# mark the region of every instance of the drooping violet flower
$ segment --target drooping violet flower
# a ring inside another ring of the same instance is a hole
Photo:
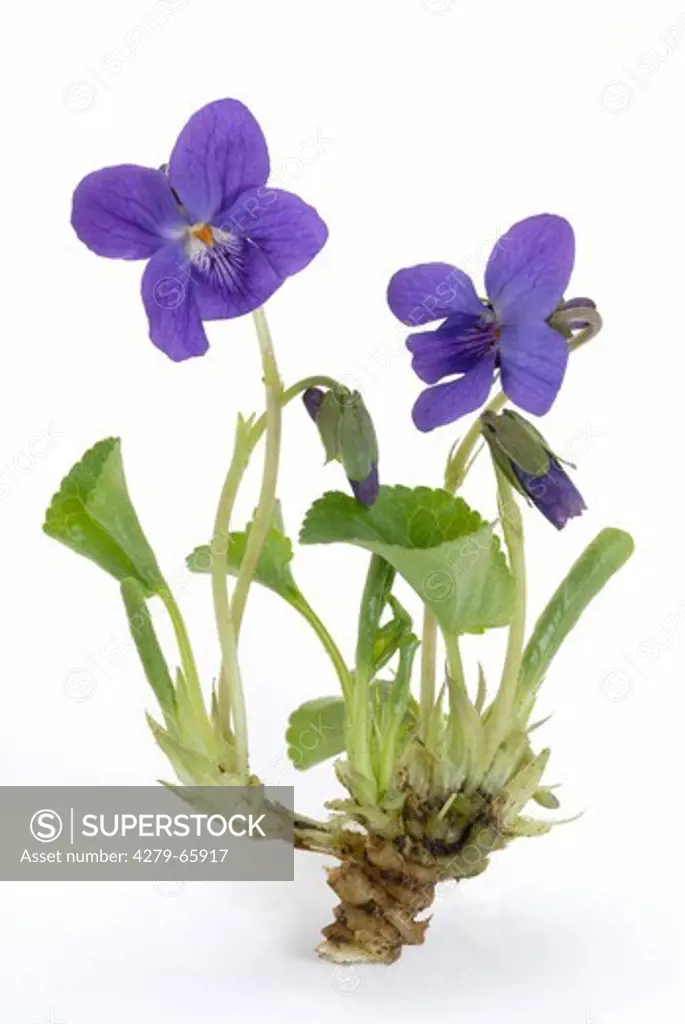
[[[153,343],[176,362],[206,353],[208,343],[202,321],[235,318],[260,307],[288,277],[303,269],[322,248],[327,238],[327,228],[314,209],[290,192],[266,186],[270,168],[266,142],[258,122],[241,102],[226,98],[208,104],[191,117],[175,143],[166,172],[130,164],[104,168],[85,177],[74,191],[72,224],[79,238],[96,254],[112,258],[149,260],[142,278],[142,295]]]
[[[325,391],[317,387],[308,388],[302,395],[304,406],[318,429],[325,449],[327,462],[335,460],[342,464],[355,498],[359,503],[369,506],[374,504],[379,494],[378,448],[375,430],[371,418],[360,394],[338,385],[335,390]]]
[[[552,456],[549,470],[540,476],[535,476],[514,466],[514,470],[520,482],[524,492],[546,519],[560,531],[570,519],[581,515],[587,508],[582,496],[567,473],[556,458]]]
[[[560,531],[569,519],[581,515],[586,506],[582,496],[563,467],[561,461],[534,426],[513,410],[507,410],[499,416],[489,411],[481,415],[481,432],[490,449],[494,462],[526,500],[533,503],[544,516]]]
[[[413,409],[414,424],[424,432],[451,422],[481,406],[486,401],[498,369],[505,394],[518,406],[539,416],[549,411],[562,383],[568,359],[568,341],[546,322],[563,298],[574,264],[574,233],[569,223],[561,217],[544,213],[518,222],[495,244],[485,271],[486,302],[480,299],[468,274],[445,263],[423,264],[398,271],[389,282],[388,301],[393,312],[404,324],[419,326],[442,320],[437,330],[411,334],[407,340],[415,373],[431,386],[420,395]],[[440,385],[444,377],[457,377]]]

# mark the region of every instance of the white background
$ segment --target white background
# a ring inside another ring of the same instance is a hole
[[[595,297],[607,324],[599,339],[572,360],[564,390],[544,425],[545,434],[574,462],[590,511],[559,535],[533,512],[527,517],[532,617],[587,542],[605,525],[625,526],[636,537],[636,557],[590,611],[547,680],[540,710],[555,713],[542,738],[554,748],[549,780],[563,782],[563,812],[585,817],[543,839],[524,840],[495,857],[486,875],[440,897],[426,944],[391,969],[334,970],[311,953],[333,903],[319,858],[300,856],[295,885],[189,884],[172,897],[146,885],[1,885],[0,1018],[10,1024],[144,1022],[148,1024],[415,1019],[436,1014],[476,1023],[634,1024],[683,1021],[682,775],[685,602],[682,545],[681,397],[685,355],[682,323],[685,11],[679,2],[404,0],[121,1],[108,5],[66,0],[18,6],[4,39],[3,277],[2,500],[3,687],[0,720],[0,784],[145,784],[168,773],[143,721],[152,702],[126,632],[115,583],[41,534],[42,513],[64,473],[97,438],[119,434],[138,512],[179,595],[207,681],[217,667],[207,580],[184,579],[183,558],[208,537],[236,413],[261,407],[258,364],[250,320],[212,324],[207,358],[175,366],[149,344],[138,289],[141,266],[98,259],[77,242],[69,226],[71,191],[89,170],[119,162],[162,164],[189,113],[218,96],[238,96],[253,109],[268,137],[276,182],[315,203],[331,228],[330,242],[311,268],[285,285],[268,308],[285,381],[321,371],[362,387],[377,424],[384,481],[439,485],[444,458],[460,428],[423,436],[413,430],[408,413],[419,386],[383,297],[388,278],[400,265],[447,259],[480,277],[492,241],[520,217],[549,210],[569,217],[578,235],[572,293]],[[304,699],[335,692],[335,680],[313,637],[274,596],[252,595],[242,645],[255,770],[272,782],[296,782],[300,808],[315,814],[337,791],[329,764],[300,777],[285,762],[283,734],[287,713]],[[350,653],[364,561],[361,551],[302,550],[295,567],[302,586]],[[300,407],[288,410],[281,496],[291,533],[314,496],[342,482],[334,466],[323,471],[318,439]],[[467,649],[473,678],[476,652],[494,676],[502,639],[492,635]],[[485,464],[466,494],[488,514],[494,512]],[[238,517],[244,521],[256,496],[253,474]]]

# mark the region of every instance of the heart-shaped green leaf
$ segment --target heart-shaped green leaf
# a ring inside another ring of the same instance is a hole
[[[444,631],[451,634],[478,633],[488,628],[507,624],[512,613],[513,582],[498,540],[491,526],[462,500],[443,490],[383,486],[373,507],[362,506],[351,497],[339,492],[328,493],[314,503],[307,514],[300,537],[302,544],[345,542],[356,545],[383,557],[402,575],[434,613]]]

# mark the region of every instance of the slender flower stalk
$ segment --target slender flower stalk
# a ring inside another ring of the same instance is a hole
[[[282,408],[280,398],[283,389],[276,363],[273,345],[264,310],[260,308],[253,313],[258,338],[263,369],[266,401],[266,448],[260,496],[231,604],[231,613],[237,638],[239,634],[248,594],[272,520],[275,506],[281,442]]]
[[[339,679],[344,697],[348,700],[352,695],[353,678],[338,647],[330,633],[320,618],[302,595],[298,594],[292,601],[293,605],[308,622],[320,640],[330,659]]]
[[[515,702],[522,659],[525,636],[526,606],[526,578],[523,525],[520,511],[512,486],[502,471],[497,467],[498,502],[502,525],[509,556],[510,567],[514,581],[514,611],[509,627],[508,642],[499,690],[489,712],[487,720],[486,760],[485,769],[489,767],[495,754],[506,735],[509,719]]]
[[[435,685],[437,662],[437,622],[427,605],[424,610],[421,655],[421,728],[424,736],[429,727],[435,698]],[[449,460],[445,472],[445,489],[454,494],[461,487],[472,462],[474,451],[481,435],[480,423],[477,419],[469,429],[453,455]],[[487,410],[495,412],[502,408],[508,399],[504,392],[499,392],[486,406]]]
[[[458,637],[444,635],[448,674],[448,693],[450,712],[450,730],[453,749],[457,749],[463,765],[463,781],[472,786],[478,784],[482,770],[482,758],[483,733],[480,717],[470,700],[466,684]]]
[[[229,527],[235,500],[251,455],[267,429],[269,416],[266,412],[250,426],[247,437],[238,438],[233,457],[222,490],[216,515],[213,538],[210,547],[212,558],[212,587],[217,628],[219,635],[223,667],[220,675],[218,691],[219,709],[222,721],[229,724],[232,719],[232,681],[240,678],[237,656],[237,640],[232,621],[225,565],[227,551]],[[297,382],[287,389],[279,393],[279,404],[283,408],[308,388],[316,386],[334,387],[337,382],[326,376],[312,376]],[[342,670],[346,669],[341,655],[331,637],[327,635],[324,644],[342,681]],[[232,665],[232,676],[228,678],[225,671],[227,665]],[[319,628],[318,633],[323,642],[323,634]]]
[[[423,731],[428,728],[435,694],[437,631],[437,625],[430,610],[426,607],[424,611],[421,656],[421,723]],[[481,436],[480,418],[477,418],[449,458],[445,471],[444,484],[446,490],[453,495],[461,488],[475,456],[475,450]],[[598,334],[602,326],[601,316],[595,311],[590,324],[569,340],[569,350],[574,353]],[[483,412],[498,413],[506,404],[509,398],[501,390],[485,406]]]
[[[236,771],[246,777],[249,773],[248,764],[248,746],[246,712],[237,648],[237,638],[231,612],[226,569],[226,559],[230,521],[239,486],[250,455],[237,443],[221,494],[215,519],[214,531],[210,547],[211,553],[211,577],[215,616],[221,654],[221,665],[218,688],[218,702],[220,718],[226,728],[232,727],[235,735],[236,761]]]
[[[422,739],[426,741],[435,703],[435,688],[438,626],[436,620],[430,609],[426,605],[424,612],[421,652],[420,687],[420,731]]]

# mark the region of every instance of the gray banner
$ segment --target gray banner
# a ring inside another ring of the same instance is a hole
[[[156,787],[0,787],[0,880],[140,880],[163,881],[208,880],[292,880],[294,875],[293,828],[292,824],[293,790],[287,787]]]

